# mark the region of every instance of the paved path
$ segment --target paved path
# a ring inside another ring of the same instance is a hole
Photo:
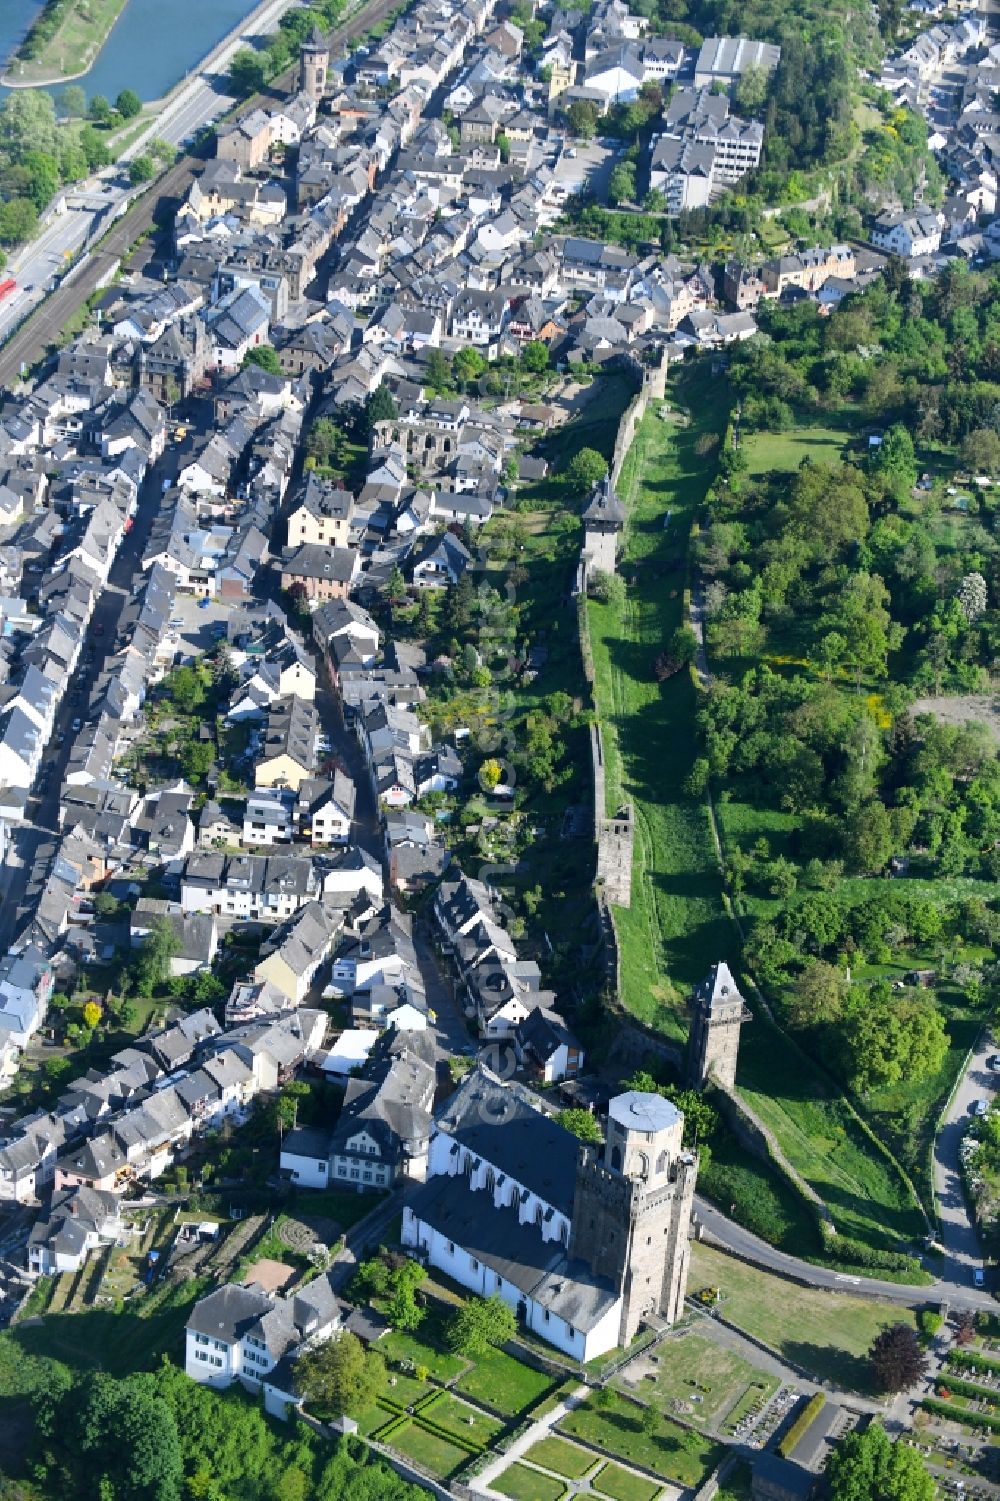
[[[488,1488],[493,1480],[516,1459],[520,1458],[532,1445],[549,1434],[555,1425],[584,1399],[588,1392],[588,1387],[582,1383],[547,1413],[538,1419],[522,1434],[518,1437],[504,1453],[494,1458],[475,1478],[474,1485],[477,1490]]]
[[[778,1250],[728,1218],[702,1198],[696,1196],[696,1214],[707,1230],[706,1241],[765,1269],[817,1288],[879,1299],[907,1307],[918,1307],[945,1301],[953,1308],[996,1312],[995,1300],[987,1292],[977,1292],[968,1282],[943,1279],[919,1286],[897,1283],[843,1273],[796,1258]]]
[[[935,1140],[933,1170],[940,1225],[940,1239],[946,1252],[946,1279],[964,1287],[971,1286],[973,1269],[982,1265],[982,1250],[978,1234],[963,1187],[960,1158],[960,1145],[970,1118],[972,1103],[979,1099],[993,1099],[999,1076],[987,1068],[986,1060],[995,1050],[995,1043],[987,1028],[975,1044],[968,1064],[956,1087],[946,1118]]]

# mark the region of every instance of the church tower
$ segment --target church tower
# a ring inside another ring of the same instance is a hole
[[[707,978],[695,990],[693,1000],[694,1011],[689,1038],[689,1083],[701,1089],[711,1076],[725,1089],[731,1089],[735,1083],[741,1028],[751,1015],[726,963],[720,962],[712,967]]]
[[[301,89],[307,96],[318,103],[322,100],[325,91],[330,59],[329,45],[319,32],[318,28],[314,28],[310,37],[302,42],[300,47]]]
[[[594,1276],[607,1279],[621,1294],[622,1310],[618,1344],[628,1345],[643,1319],[652,1315],[671,1325],[682,1313],[688,1273],[690,1224],[697,1169],[696,1157],[682,1148],[683,1114],[670,1102],[656,1094],[629,1091],[610,1102],[607,1138],[604,1148],[581,1146],[578,1159],[568,1255],[586,1262]]]

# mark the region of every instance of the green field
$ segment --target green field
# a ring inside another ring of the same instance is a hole
[[[505,1423],[472,1406],[450,1393],[444,1393],[421,1409],[430,1422],[465,1441],[486,1447],[505,1429]]]
[[[775,1133],[790,1163],[817,1192],[828,1206],[839,1231],[877,1246],[899,1246],[899,1239],[915,1244],[926,1229],[910,1192],[895,1167],[866,1136],[833,1080],[820,1073],[784,1034],[760,1016],[742,1034],[737,1083],[740,1094]]]
[[[552,1476],[543,1474],[516,1461],[490,1483],[490,1489],[512,1498],[516,1501],[557,1501],[564,1495],[566,1487],[563,1482]]]
[[[177,1360],[183,1352],[184,1328],[193,1303],[206,1291],[204,1281],[195,1280],[156,1300],[156,1294],[147,1295],[148,1312],[116,1311],[104,1308],[90,1308],[71,1313],[49,1314],[38,1325],[20,1325],[0,1336],[0,1340],[28,1354],[58,1360],[77,1370],[103,1370],[117,1377],[154,1365],[164,1353]]]
[[[613,1462],[608,1462],[591,1481],[591,1489],[600,1494],[613,1498],[613,1501],[652,1501],[660,1492],[660,1488],[656,1483],[645,1477],[624,1469]]]
[[[833,1383],[850,1390],[865,1391],[870,1387],[866,1354],[875,1336],[887,1324],[899,1322],[914,1323],[910,1309],[854,1296],[801,1287],[728,1256],[705,1245],[693,1243],[689,1290],[710,1286],[720,1288],[722,1295],[719,1311],[723,1317],[815,1375],[818,1380]]]
[[[440,1382],[449,1382],[461,1373],[468,1363],[464,1357],[448,1352],[444,1344],[444,1329],[446,1314],[438,1305],[432,1303],[428,1308],[417,1332],[412,1334],[393,1330],[380,1342],[379,1348],[389,1361],[412,1361],[415,1366],[424,1365],[430,1374]]]
[[[491,1350],[485,1355],[477,1358],[474,1366],[459,1377],[455,1387],[474,1400],[479,1401],[508,1416],[516,1416],[539,1401],[552,1387],[553,1381],[551,1377],[519,1361],[499,1350]]]
[[[695,1332],[687,1332],[670,1338],[658,1347],[653,1372],[636,1383],[628,1383],[619,1375],[614,1384],[668,1413],[680,1416],[699,1427],[716,1428],[752,1386],[763,1390],[770,1396],[778,1387],[778,1379],[763,1374],[737,1353]]]
[[[756,478],[775,470],[796,470],[807,456],[815,462],[831,465],[837,464],[851,435],[848,428],[805,424],[781,433],[762,432],[746,436],[743,441],[743,451],[748,463],[748,471],[751,478]]]
[[[548,1436],[534,1443],[524,1454],[525,1459],[570,1479],[579,1479],[592,1469],[598,1461],[593,1453],[556,1436]]]
[[[698,417],[689,427],[662,420],[654,407],[643,419],[625,462],[618,489],[629,516],[621,571],[629,586],[623,619],[614,606],[591,601],[587,605],[595,673],[595,695],[604,748],[608,812],[630,799],[637,818],[631,908],[616,910],[622,965],[622,1001],[628,1011],[678,1037],[687,1029],[683,1007],[692,984],[702,977],[711,959],[735,959],[735,935],[722,904],[720,876],[705,802],[683,791],[695,757],[696,688],[684,671],[661,685],[654,676],[654,663],[670,633],[682,622],[686,560],[691,526],[707,489],[713,466],[694,451],[699,434],[720,431],[724,415],[717,395],[701,376],[683,389]]]
[[[640,1422],[641,1410],[633,1403],[616,1394],[599,1407],[592,1396],[564,1417],[558,1426],[561,1433],[586,1440],[600,1450],[629,1462],[638,1464],[683,1486],[697,1487],[714,1467],[723,1452],[718,1444],[661,1416],[657,1430],[647,1434]]]
[[[414,1460],[431,1474],[440,1479],[446,1479],[469,1460],[467,1451],[410,1421],[392,1433],[386,1442],[401,1454]]]
[[[62,14],[55,31],[34,57],[23,61],[16,55],[9,69],[9,79],[24,85],[64,81],[84,73],[92,64],[124,7],[126,0],[88,0],[84,5],[78,0],[64,0]]]

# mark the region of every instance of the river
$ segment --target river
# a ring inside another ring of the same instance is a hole
[[[91,70],[77,81],[89,95],[102,94],[113,101],[123,87],[133,88],[144,101],[160,99],[258,5],[259,0],[129,0]],[[0,0],[0,61],[9,59],[40,8],[43,0]]]

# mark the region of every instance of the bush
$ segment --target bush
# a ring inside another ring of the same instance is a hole
[[[826,1404],[824,1393],[817,1392],[810,1399],[790,1427],[778,1445],[778,1451],[783,1457],[788,1458]]]
[[[920,1261],[915,1257],[906,1253],[871,1247],[865,1243],[842,1235],[828,1237],[827,1251],[839,1261],[868,1268],[908,1272],[918,1272],[922,1270]]]
[[[918,1316],[918,1320],[921,1333],[930,1339],[938,1333],[943,1323],[943,1316],[936,1311],[928,1309],[922,1309]]]

